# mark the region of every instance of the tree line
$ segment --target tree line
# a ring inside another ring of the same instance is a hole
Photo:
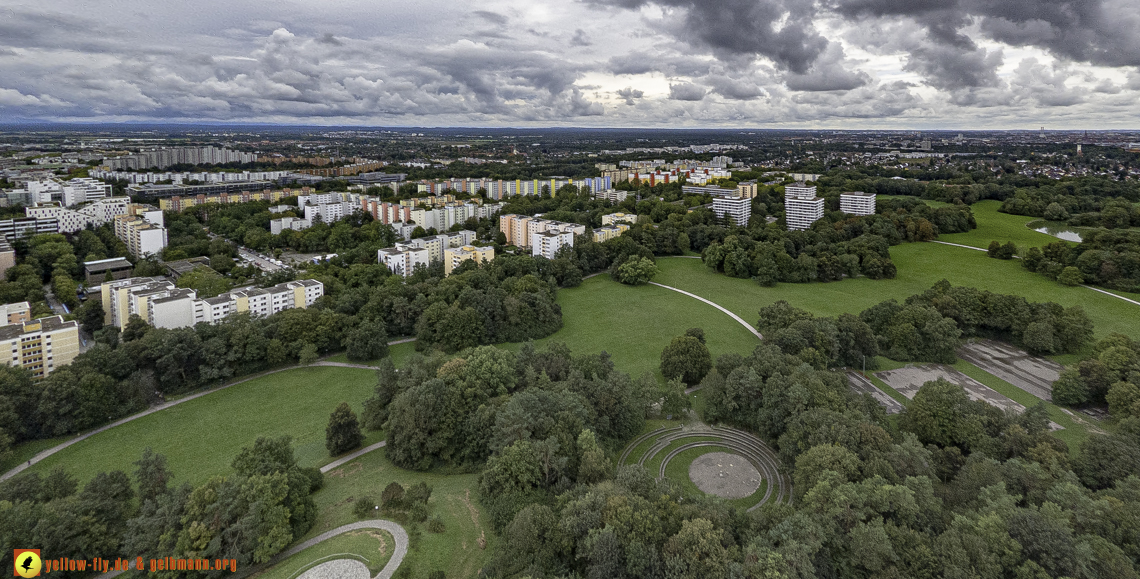
[[[6,544],[34,545],[45,553],[75,558],[115,560],[127,554],[147,560],[167,557],[235,560],[240,571],[265,562],[312,528],[318,513],[311,495],[323,486],[323,476],[316,467],[298,467],[290,438],[258,438],[252,446],[243,448],[231,464],[232,474],[213,477],[201,485],[175,484],[175,474],[168,470],[165,457],[147,447],[131,475],[120,470],[98,473],[80,489],[76,479],[59,467],[43,478],[37,473],[20,474],[0,484],[0,535]],[[230,571],[165,571],[164,577],[196,578],[219,577]],[[0,553],[0,565],[13,566],[10,549]]]

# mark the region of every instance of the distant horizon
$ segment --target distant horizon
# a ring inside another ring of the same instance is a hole
[[[0,122],[0,131],[11,129],[24,129],[31,126],[90,128],[138,127],[173,128],[265,128],[330,130],[334,129],[357,130],[394,130],[403,131],[426,130],[479,130],[502,131],[636,131],[659,132],[831,132],[845,133],[876,132],[988,133],[999,132],[1054,133],[1092,132],[1101,133],[1121,133],[1140,132],[1140,128],[1127,129],[1117,128],[1098,129],[1088,128],[988,128],[984,129],[948,128],[888,128],[884,127],[844,128],[827,127],[793,128],[716,127],[589,126],[560,125],[538,126],[423,125],[332,125],[297,123],[270,123],[213,121],[205,122],[181,121],[120,121],[116,122],[96,121],[91,122],[30,120]]]

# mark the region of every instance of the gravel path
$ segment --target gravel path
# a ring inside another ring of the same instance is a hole
[[[759,339],[763,341],[763,337],[756,329],[743,319],[734,313],[714,302],[683,290],[655,282],[648,282],[652,285],[668,289],[680,293],[698,300],[714,307],[726,314],[738,322],[746,328]]]
[[[333,469],[338,467],[367,453],[385,446],[387,441],[381,441],[361,449],[334,461],[320,468],[320,473],[326,473]]]

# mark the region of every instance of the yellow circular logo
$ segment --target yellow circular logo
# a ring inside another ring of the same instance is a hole
[[[15,573],[21,577],[28,579],[39,575],[42,568],[42,560],[37,552],[29,550],[20,553],[14,558],[15,568]]]

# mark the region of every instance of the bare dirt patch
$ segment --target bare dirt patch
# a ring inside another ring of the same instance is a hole
[[[326,476],[341,478],[343,477],[350,476],[362,470],[363,466],[361,462],[355,462],[351,465],[346,467],[341,467],[328,472]]]
[[[761,483],[761,475],[751,463],[741,455],[722,452],[710,452],[693,460],[689,468],[689,479],[704,493],[728,499],[746,498],[756,492]]]

